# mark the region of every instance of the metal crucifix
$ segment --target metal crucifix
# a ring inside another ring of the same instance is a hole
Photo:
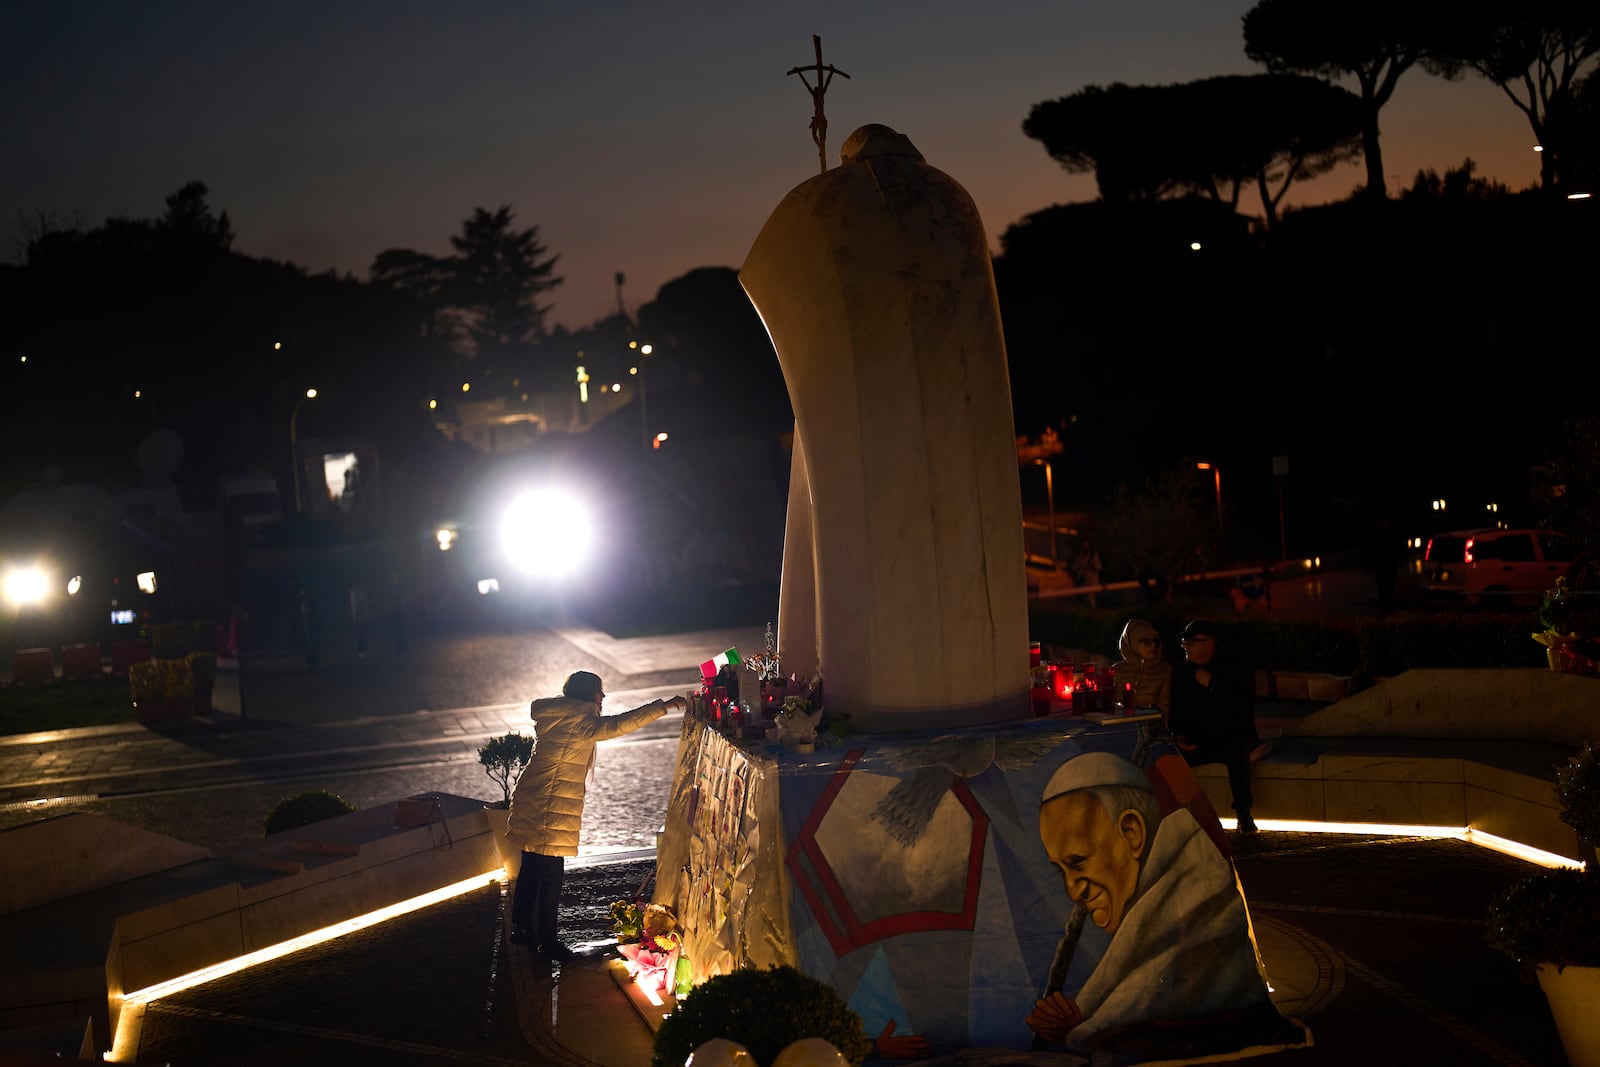
[[[820,36],[813,35],[816,63],[810,66],[791,68],[786,74],[791,75],[799,74],[813,101],[814,111],[810,126],[813,141],[818,146],[820,171],[825,173],[827,169],[826,140],[827,123],[824,112],[824,96],[835,73],[848,79],[850,75],[830,65],[824,65],[822,61],[822,49]],[[806,71],[816,71],[817,83],[814,87],[805,77]]]

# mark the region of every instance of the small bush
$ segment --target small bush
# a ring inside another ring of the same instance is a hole
[[[266,820],[265,833],[271,835],[351,813],[358,810],[338,795],[325,791],[312,791],[285,798],[276,805]]]
[[[859,1018],[832,987],[788,965],[766,969],[747,969],[713,977],[698,987],[662,1023],[654,1039],[651,1067],[680,1067],[700,1045],[715,1038],[726,1038],[747,1047],[756,1064],[771,1065],[786,1046],[805,1038],[820,1037],[834,1045],[851,1065],[860,1065],[872,1049]]]
[[[1490,902],[1485,937],[1488,944],[1522,964],[1550,963],[1562,968],[1569,965],[1600,966],[1600,879],[1574,869],[1555,869],[1532,874],[1495,895]]]
[[[161,700],[190,699],[194,691],[194,678],[191,663],[185,658],[166,659],[158,658],[130,666],[128,674],[130,690],[133,702],[137,704]]]
[[[1580,842],[1591,848],[1600,847],[1600,747],[1590,740],[1557,771],[1557,785],[1561,811],[1560,818],[1577,832]],[[1600,872],[1590,871],[1591,875],[1600,881]]]

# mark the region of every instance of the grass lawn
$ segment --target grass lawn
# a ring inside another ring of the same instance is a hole
[[[68,728],[137,721],[137,711],[133,708],[128,680],[121,677],[108,677],[104,679],[87,679],[0,688],[0,734],[10,735]]]

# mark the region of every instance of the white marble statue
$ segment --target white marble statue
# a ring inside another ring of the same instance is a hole
[[[851,714],[853,728],[880,733],[1002,722],[1028,714],[1027,612],[1019,481],[1008,370],[988,245],[977,209],[963,188],[926,162],[907,138],[884,125],[867,125],[852,133],[841,150],[841,165],[792,189],[767,220],[739,275],[774,342],[797,417],[777,633],[786,670],[823,676],[827,707]]]

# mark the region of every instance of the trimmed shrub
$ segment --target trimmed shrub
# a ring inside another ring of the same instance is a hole
[[[872,1049],[859,1017],[830,986],[788,965],[762,969],[746,969],[710,978],[679,1003],[676,1011],[662,1022],[653,1043],[652,1067],[681,1067],[697,1047],[715,1038],[727,1038],[746,1047],[757,1064],[771,1065],[785,1047],[804,1038],[821,1037],[834,1045],[851,1065],[860,1065]]]
[[[185,658],[155,658],[148,661],[130,665],[128,673],[129,685],[133,703],[140,704],[162,700],[190,699],[194,691],[194,678],[191,663]]]
[[[312,791],[285,798],[276,805],[266,820],[265,833],[271,835],[355,812],[356,808],[341,797],[328,791]]]
[[[1172,603],[1117,609],[1036,609],[1030,613],[1030,635],[1048,647],[1089,650],[1115,660],[1120,633],[1128,618],[1142,617],[1156,626],[1166,638],[1165,655],[1174,665],[1183,661],[1174,636],[1188,620],[1204,615],[1217,626],[1219,644],[1257,669],[1391,677],[1413,668],[1529,668],[1546,666],[1545,648],[1530,638],[1536,623],[1525,614],[1484,612],[1435,614],[1422,618],[1356,618],[1305,614],[1235,615],[1208,612],[1193,605]]]

